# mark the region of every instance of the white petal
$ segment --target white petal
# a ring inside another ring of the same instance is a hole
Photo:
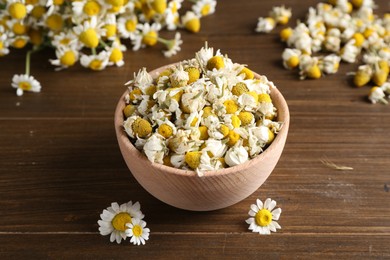
[[[246,221],[247,224],[251,224],[254,223],[254,218],[248,218]]]
[[[276,221],[272,221],[272,224],[276,227],[274,228],[281,229],[281,227]]]
[[[269,209],[269,206],[271,202],[271,199],[269,198],[267,198],[264,204],[264,208],[267,209]]]
[[[259,209],[262,209],[263,207],[263,203],[259,198],[258,200],[257,198],[256,203]]]
[[[282,211],[280,208],[278,208],[276,209],[271,212],[272,214],[272,219],[274,220],[278,220]]]
[[[122,239],[120,232],[115,232],[116,237],[116,241],[119,245]]]
[[[271,201],[268,206],[268,210],[271,211],[275,208],[276,204],[277,204],[275,200],[271,200]]]
[[[115,240],[116,235],[115,232],[116,231],[112,232],[110,238],[110,242],[114,242]]]
[[[252,208],[250,209],[256,213],[262,208],[257,206],[259,205],[256,206],[255,204],[252,204],[250,208]]]
[[[114,202],[111,204],[111,208],[115,211],[114,212],[118,213],[119,209],[119,207],[118,203]]]

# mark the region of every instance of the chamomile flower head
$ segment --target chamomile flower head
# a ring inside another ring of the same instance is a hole
[[[90,48],[95,48],[98,46],[100,38],[101,38],[101,24],[98,24],[97,19],[95,16],[90,19],[83,22],[83,24],[80,24],[73,28],[74,32],[78,36],[78,40],[83,44],[83,46]]]
[[[191,11],[187,11],[184,16],[181,17],[181,23],[184,28],[189,31],[193,33],[197,33],[199,32],[201,27],[200,18],[198,15]]]
[[[52,37],[52,42],[53,46],[59,47],[61,46],[76,50],[80,50],[82,46],[78,40],[77,42],[77,36],[72,29],[67,31],[64,31],[57,34]]]
[[[333,74],[337,72],[338,71],[341,59],[340,56],[339,56],[335,54],[330,54],[319,60],[319,66],[320,70],[328,74]]]
[[[131,224],[135,221],[145,218],[141,211],[139,201],[133,204],[131,200],[130,202],[119,205],[118,203],[114,202],[100,214],[100,220],[98,221],[100,234],[104,236],[110,235],[110,241],[112,242],[116,241],[118,244],[123,240],[121,239],[126,239],[126,230],[128,229],[127,224]]]
[[[82,55],[80,61],[81,65],[86,68],[97,71],[103,70],[108,64],[109,60],[109,53],[106,51],[102,51],[98,54],[86,55]]]
[[[198,0],[195,5],[192,6],[192,9],[195,14],[200,17],[201,17],[213,14],[215,12],[216,4],[217,6],[217,1],[215,0]]]
[[[388,104],[388,101],[384,98],[386,97],[385,93],[383,89],[377,86],[375,86],[371,88],[369,92],[368,98],[373,104],[377,103]]]
[[[132,14],[127,14],[119,17],[117,21],[117,29],[119,33],[119,35],[123,38],[133,38],[137,30],[138,19],[136,15]]]
[[[252,204],[248,213],[250,217],[246,221],[247,224],[249,224],[249,230],[256,233],[270,235],[272,230],[272,232],[276,232],[276,230],[282,227],[275,221],[279,220],[282,211],[280,208],[276,208],[276,201],[269,198],[267,198],[264,203],[258,199],[256,200],[256,204]]]
[[[55,66],[58,66],[57,70],[58,69],[64,69],[74,65],[77,62],[79,54],[75,49],[70,48],[60,44],[56,50],[56,55],[57,59],[53,60],[50,60],[50,63]]]
[[[276,26],[276,22],[274,18],[270,17],[259,17],[258,20],[255,31],[261,33],[268,33],[272,31],[275,27]]]
[[[284,25],[288,23],[288,22],[291,17],[292,13],[290,8],[286,8],[285,6],[274,6],[270,12],[269,17],[272,17],[276,22],[276,23]]]
[[[82,1],[73,1],[72,4],[72,9],[74,17],[74,19],[86,19],[93,16],[100,16],[103,10],[103,6],[101,5],[100,1],[96,0],[84,0]]]
[[[241,164],[249,160],[249,158],[247,150],[242,146],[233,146],[232,148],[228,149],[226,153],[224,158],[227,165],[232,166],[230,167]]]
[[[124,57],[123,52],[126,51],[126,46],[124,45],[118,40],[119,41],[114,41],[111,46],[106,48],[109,54],[109,60],[108,65],[115,65],[118,67],[120,67],[124,65]]]
[[[40,92],[41,88],[41,84],[32,76],[26,75],[27,74],[22,74],[20,75],[14,75],[12,79],[12,87],[17,89],[16,93],[18,96],[22,96],[24,92],[24,91],[33,92]]]
[[[301,51],[297,49],[286,48],[282,53],[283,65],[285,68],[290,69],[296,68],[299,64],[300,54],[301,56]]]
[[[130,237],[130,243],[132,243],[135,245],[144,245],[145,241],[149,239],[150,229],[146,227],[146,222],[140,219],[134,218],[131,223],[127,223],[126,225],[127,229],[126,229],[125,233],[127,237]]]
[[[163,164],[163,159],[168,152],[168,150],[162,136],[158,134],[153,134],[150,138],[149,137],[143,147],[145,154],[151,162],[155,162],[158,163]]]
[[[168,40],[166,43],[167,50],[163,51],[164,56],[169,58],[170,57],[177,54],[177,52],[181,50],[181,45],[183,42],[181,39],[181,35],[178,31],[175,35],[175,38],[171,40]]]
[[[130,37],[132,41],[134,51],[138,50],[147,46],[154,46],[158,41],[159,36],[159,32],[161,29],[161,25],[158,23],[153,23],[151,26],[148,22],[143,24],[138,24],[136,27],[137,30]]]

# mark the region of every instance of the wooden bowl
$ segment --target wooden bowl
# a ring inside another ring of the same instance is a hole
[[[289,127],[289,110],[286,101],[278,89],[273,88],[270,94],[278,113],[278,121],[284,122],[283,126],[271,144],[265,151],[254,158],[240,165],[224,169],[205,172],[205,176],[199,177],[196,172],[169,167],[164,165],[150,162],[147,157],[134,147],[124,130],[123,125],[124,120],[123,111],[125,104],[124,97],[128,92],[127,89],[118,102],[115,113],[115,126],[116,134],[120,149],[124,159],[128,167],[135,178],[148,192],[158,199],[172,206],[183,209],[195,211],[207,211],[219,209],[227,207],[239,202],[246,198],[258,189],[265,181],[271,173],[279,160],[285,144]],[[153,77],[157,77],[160,72],[172,65],[168,65],[150,72]],[[260,77],[256,73],[255,77]]]

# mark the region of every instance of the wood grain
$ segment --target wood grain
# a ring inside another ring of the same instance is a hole
[[[339,73],[318,80],[299,81],[296,73],[282,69],[280,58],[284,46],[277,40],[279,28],[267,36],[253,33],[258,17],[267,15],[272,6],[284,4],[293,8],[293,17],[302,19],[309,6],[315,5],[319,1],[261,1],[249,0],[245,1],[218,1],[217,13],[202,20],[202,31],[197,35],[182,32],[184,43],[179,54],[169,59],[163,58],[160,47],[144,49],[138,52],[126,51],[126,65],[120,68],[109,68],[101,72],[92,72],[78,66],[56,73],[47,61],[55,55],[50,49],[33,55],[32,74],[44,85],[40,94],[27,93],[22,97],[17,97],[10,85],[13,74],[22,72],[24,65],[24,51],[14,51],[0,60],[0,259],[118,258],[141,257],[147,259],[179,258],[208,259],[272,258],[337,259],[390,259],[390,174],[389,106],[371,105],[366,99],[369,88],[354,89],[345,73],[355,70],[358,64],[342,64]],[[132,78],[133,73],[144,66],[151,70],[166,64],[190,58],[203,45],[205,40],[237,62],[243,63],[272,80],[287,100],[291,115],[290,129],[286,145],[277,167],[260,189],[246,199],[226,209],[208,212],[193,212],[177,209],[160,202],[143,189],[132,176],[121,156],[115,135],[114,122],[115,105],[126,88],[122,85]],[[111,244],[107,237],[99,236],[97,221],[102,210],[115,201],[122,203],[129,201],[139,201],[151,232],[150,240],[143,247]],[[268,197],[275,199],[283,211],[279,222],[283,229],[270,236],[261,236],[249,232],[245,221],[249,207],[258,198],[264,199]],[[338,171],[324,166],[319,160],[325,157],[337,164],[353,167],[353,171]],[[376,12],[380,14],[390,11],[388,1],[375,1],[379,7]]]

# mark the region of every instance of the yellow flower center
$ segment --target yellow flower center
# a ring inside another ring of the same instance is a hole
[[[205,106],[203,109],[203,113],[202,117],[205,118],[206,118],[211,115],[213,115],[212,111],[212,107],[208,106]]]
[[[207,65],[207,69],[209,70],[213,70],[214,68],[218,70],[224,67],[225,67],[224,61],[222,56],[214,56],[208,60]]]
[[[199,69],[198,69],[194,67],[189,67],[184,70],[188,73],[189,76],[189,79],[188,84],[190,84],[196,81],[200,78],[200,73]]]
[[[19,23],[15,23],[12,28],[12,30],[15,34],[19,35],[27,33],[26,32],[26,26],[22,25],[24,24]]]
[[[115,36],[117,31],[117,28],[115,24],[108,24],[104,26],[104,28],[106,31],[106,37],[109,38]]]
[[[365,40],[364,36],[362,35],[364,34],[359,33],[355,33],[352,37],[355,41],[355,46],[360,47],[362,46]]]
[[[294,68],[298,66],[299,64],[299,57],[297,56],[291,56],[286,62],[287,66],[290,68]]]
[[[166,124],[161,124],[158,129],[158,133],[165,138],[168,138],[172,136],[173,132],[173,131],[172,127]]]
[[[307,74],[308,77],[313,79],[317,79],[321,77],[321,72],[318,66],[316,65],[314,65],[308,69]]]
[[[167,5],[167,1],[165,0],[154,0],[152,3],[152,7],[157,13],[162,14],[165,12]]]
[[[237,128],[241,126],[241,121],[237,115],[233,115],[231,118],[232,124],[234,128]]]
[[[272,102],[271,98],[269,94],[263,93],[264,94],[259,94],[258,98],[259,102],[272,103]]]
[[[227,144],[228,146],[232,146],[235,145],[240,138],[240,135],[234,131],[232,130],[230,130],[228,136],[228,140]]]
[[[4,46],[3,42],[1,40],[0,42],[0,50],[2,50]]]
[[[38,3],[40,1],[38,0],[27,0],[25,1],[26,5],[34,5]]]
[[[98,46],[99,42],[98,34],[97,33],[93,28],[90,28],[85,31],[82,32],[79,37],[80,41],[85,45],[90,48],[95,48]]]
[[[124,0],[106,0],[107,3],[111,5],[116,7],[120,7],[124,5]]]
[[[194,117],[190,125],[191,127],[195,127],[197,122],[198,122],[198,118],[196,117]]]
[[[226,100],[224,103],[224,105],[226,109],[226,113],[229,114],[234,114],[238,109],[238,107],[234,100]]]
[[[63,25],[63,20],[61,16],[62,15],[56,14],[52,14],[47,18],[46,23],[49,28],[50,29],[54,31],[58,31],[62,29]]]
[[[282,30],[281,29],[280,36],[281,40],[283,41],[287,41],[290,37],[292,35],[293,31],[289,26],[288,28],[286,28]]]
[[[244,67],[239,74],[244,74],[245,76],[244,80],[245,78],[245,80],[248,79],[253,79],[254,77],[254,73],[249,69],[245,67]]]
[[[381,69],[377,70],[376,70],[372,76],[372,80],[376,85],[381,86],[386,82],[389,72]]]
[[[255,218],[256,224],[262,227],[268,226],[272,221],[272,214],[269,210],[265,209],[261,209],[263,210],[260,210],[256,213]]]
[[[199,166],[200,162],[201,154],[203,153],[196,151],[192,151],[194,152],[187,152],[185,155],[185,161],[191,169],[195,169],[194,170]]]
[[[187,30],[191,32],[196,33],[200,31],[201,24],[200,23],[200,19],[196,18],[194,18],[190,20],[185,23],[185,25],[184,25]]]
[[[23,81],[19,83],[18,86],[19,88],[25,91],[28,91],[32,89],[32,85],[28,82],[27,81]]]
[[[40,45],[43,41],[43,36],[41,31],[36,29],[30,29],[28,33],[28,35],[30,38],[31,43],[35,45]]]
[[[20,49],[24,47],[25,47],[26,43],[27,45],[27,40],[26,40],[23,38],[16,38],[12,44],[13,47],[16,48]]]
[[[111,56],[110,54],[109,60],[112,62],[118,62],[122,60],[123,59],[123,55],[122,51],[118,48],[113,48],[112,52],[111,50]]]
[[[137,225],[134,225],[132,229],[133,233],[134,236],[139,237],[142,235],[142,231],[143,231],[141,226]]]
[[[10,5],[8,10],[11,16],[16,19],[23,19],[27,14],[27,10],[25,5],[19,2],[15,2]]]
[[[356,87],[361,87],[365,85],[370,81],[371,77],[371,75],[365,71],[363,70],[358,70],[355,75],[353,81]]]
[[[102,66],[103,61],[98,59],[95,59],[91,61],[89,65],[89,68],[93,70],[100,70]]]
[[[101,7],[100,6],[96,1],[92,0],[90,0],[84,5],[83,12],[89,16],[93,16],[97,15],[100,11]]]
[[[125,231],[127,229],[126,225],[127,223],[131,223],[132,219],[129,213],[123,212],[116,214],[115,216],[111,222],[115,230],[121,231]]]
[[[60,44],[67,45],[70,43],[71,39],[67,38],[64,38],[60,40]]]
[[[354,7],[358,9],[359,8],[360,8],[363,2],[363,0],[352,0],[350,1]]]
[[[138,88],[133,89],[130,93],[130,100],[132,101],[136,100],[138,96],[142,95],[142,91]]]
[[[139,136],[140,138],[144,138],[148,136],[152,131],[152,128],[149,122],[144,119],[140,118],[138,118],[133,122],[132,127],[133,132]]]
[[[132,20],[127,20],[125,23],[125,27],[128,32],[134,32],[136,29],[137,21],[134,19],[130,19]]]
[[[123,112],[126,118],[130,117],[135,111],[136,109],[136,107],[130,104],[126,106],[123,110]]]
[[[156,31],[149,31],[148,33],[143,36],[142,43],[149,46],[154,46],[157,42],[158,35]]]
[[[147,21],[151,20],[155,14],[156,13],[154,9],[152,9],[152,8],[148,3],[144,3],[142,6],[142,11]]]
[[[211,7],[210,4],[207,4],[203,6],[201,10],[201,15],[204,16],[208,15],[210,12]]]
[[[208,128],[205,126],[199,126],[200,138],[198,139],[203,140],[207,140],[209,137],[208,132]]]
[[[171,7],[171,9],[172,13],[176,13],[178,10],[178,8],[176,2],[174,2]]]
[[[63,4],[64,2],[64,0],[53,0],[53,4],[55,5],[59,5],[58,6]]]
[[[269,128],[268,130],[268,139],[266,143],[268,145],[274,140],[275,136],[275,135]]]
[[[230,131],[230,130],[227,126],[222,124],[219,129],[219,131],[223,136],[224,138],[227,137]]]
[[[253,119],[253,114],[249,112],[245,111],[241,111],[238,116],[239,120],[241,121],[241,125],[245,126],[251,123]]]
[[[237,83],[237,84],[233,86],[231,91],[233,95],[240,96],[243,94],[248,92],[249,90],[247,86],[244,82],[241,82]]]
[[[44,6],[37,5],[36,7],[35,5],[31,12],[31,14],[34,18],[38,19],[42,17],[46,10]]]
[[[74,65],[76,61],[76,57],[73,51],[69,50],[65,52],[60,59],[61,64],[65,65],[66,66],[70,66]]]

